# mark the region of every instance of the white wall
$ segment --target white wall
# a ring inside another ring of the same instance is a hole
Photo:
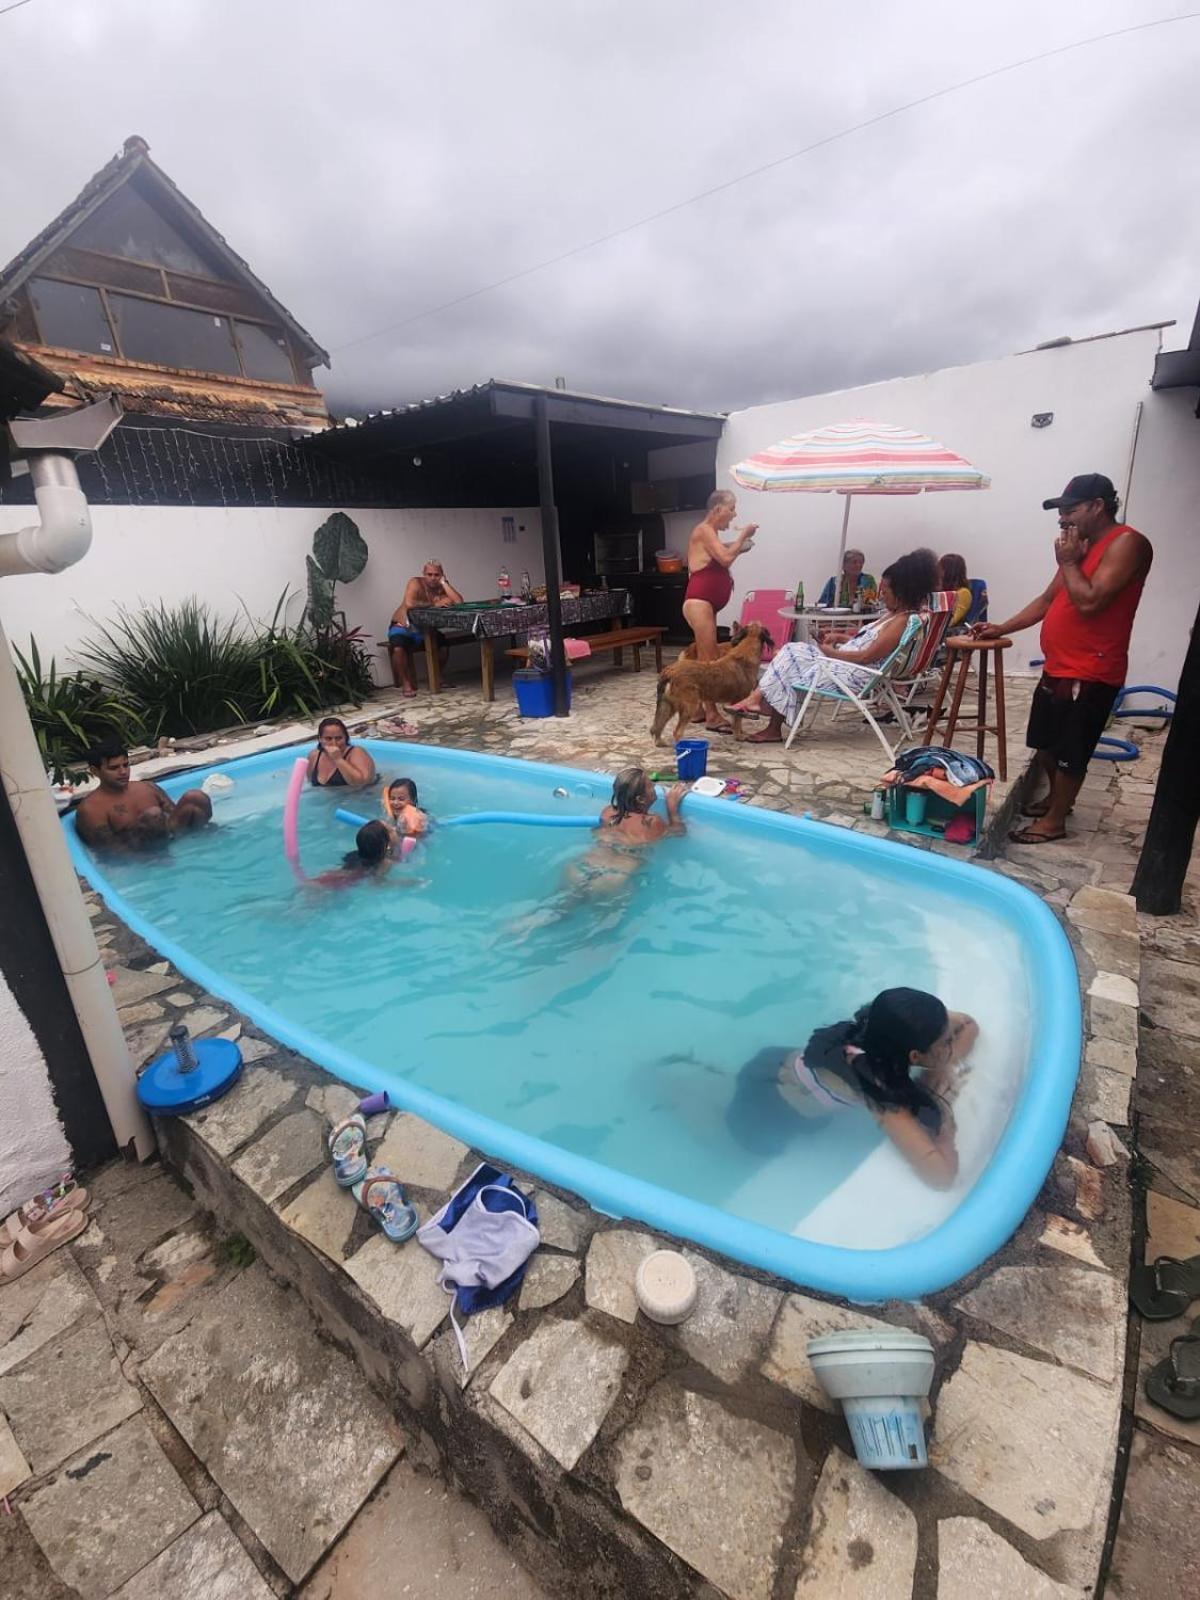
[[[1138,403],[1144,404],[1130,509],[1133,522],[1154,542],[1156,557],[1133,637],[1130,679],[1175,687],[1200,582],[1195,557],[1200,484],[1200,424],[1191,415],[1195,392],[1154,394],[1148,387],[1160,336],[1150,330],[745,410],[731,415],[718,448],[717,487],[730,484],[729,470],[737,461],[792,434],[860,416],[934,435],[991,476],[991,488],[981,492],[853,499],[848,542],[865,550],[868,570],[876,574],[901,553],[920,545],[963,553],[971,575],[988,580],[992,619],[1002,620],[1040,592],[1053,574],[1056,518],[1040,506],[1078,472],[1105,472],[1124,496]],[[762,528],[754,549],[736,563],[738,592],[757,587],[793,588],[800,578],[811,600],[834,569],[844,501],[834,494],[774,494],[738,489],[739,521],[755,520]],[[1022,672],[1039,652],[1036,629],[1017,635],[1005,669]],[[1053,411],[1052,426],[1034,430],[1031,415]]]
[[[0,1109],[0,1217],[8,1213],[70,1168],[74,1160],[54,1103],[45,1059],[29,1024],[0,973]]]
[[[84,561],[63,575],[29,578],[19,586],[4,585],[0,597],[0,619],[14,644],[25,650],[32,631],[45,662],[52,654],[61,665],[73,664],[72,649],[93,632],[88,619],[111,620],[118,605],[135,608],[139,601],[173,603],[195,594],[224,616],[239,614],[242,601],[255,618],[269,619],[285,586],[296,592],[287,616],[297,621],[305,593],[305,555],[311,551],[312,534],[329,512],[318,509],[104,507],[93,507],[94,542]],[[407,582],[430,557],[442,559],[448,579],[469,599],[495,596],[500,565],[508,566],[515,589],[526,568],[536,584],[542,581],[540,514],[536,508],[350,510],[371,551],[365,571],[352,585],[338,585],[338,598],[351,626],[363,625],[372,640],[382,638]],[[0,507],[0,534],[33,521],[36,513],[29,507]],[[506,514],[515,518],[517,542],[503,543],[502,519]],[[391,682],[384,655],[376,653],[378,679]]]

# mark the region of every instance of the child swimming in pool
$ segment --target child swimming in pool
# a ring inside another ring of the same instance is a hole
[[[340,866],[318,875],[310,881],[323,888],[342,889],[369,878],[381,879],[387,873],[392,861],[392,834],[382,821],[370,821],[357,830],[355,849],[346,853]]]
[[[941,1000],[923,991],[901,987],[884,990],[850,1019],[816,1029],[802,1051],[781,1052],[777,1047],[765,1049],[743,1068],[728,1119],[733,1125],[757,1121],[751,1109],[765,1080],[773,1077],[791,1107],[805,1117],[823,1117],[858,1108],[867,1110],[917,1174],[926,1184],[939,1189],[951,1187],[959,1172],[952,1105],[965,1071],[964,1061],[978,1037],[978,1024],[966,1014],[949,1012]]]
[[[417,786],[414,780],[400,777],[389,784],[382,797],[382,806],[387,825],[394,829],[397,836],[408,836],[419,838],[428,832],[429,820],[427,813],[419,807]]]

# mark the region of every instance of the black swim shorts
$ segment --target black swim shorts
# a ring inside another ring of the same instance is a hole
[[[1057,768],[1068,775],[1082,777],[1095,750],[1119,692],[1119,687],[1094,681],[1059,678],[1043,674],[1034,692],[1025,741],[1033,749],[1051,753]]]

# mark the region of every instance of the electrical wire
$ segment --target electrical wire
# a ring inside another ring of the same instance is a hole
[[[1126,36],[1162,26],[1200,19],[1200,11],[1158,18],[1077,40],[965,78],[824,136],[795,151],[776,158],[612,230],[451,299],[426,308],[400,320],[332,347],[335,354],[389,335],[426,318],[457,307],[631,233],[750,180],[884,122],[954,94],[1052,58],[1058,57],[1119,37]]]

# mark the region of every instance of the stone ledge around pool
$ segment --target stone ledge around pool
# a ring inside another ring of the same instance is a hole
[[[120,925],[100,924],[117,998],[138,1065],[158,1051],[170,1022],[238,1038],[249,1064],[234,1091],[202,1112],[156,1124],[162,1155],[227,1230],[239,1233],[301,1294],[329,1336],[352,1354],[402,1423],[418,1458],[441,1470],[481,1504],[509,1543],[555,1592],[615,1597],[724,1595],[749,1600],[856,1591],[864,1560],[879,1561],[879,1594],[904,1600],[938,1563],[937,1600],[966,1600],[984,1592],[1084,1597],[1096,1586],[1109,1509],[1121,1405],[1130,1214],[1126,1162],[1109,1124],[1125,1125],[1136,1058],[1138,927],[1129,897],[1085,887],[1065,910],[1087,1000],[1088,1040],[1066,1141],[1040,1197],[1011,1242],[967,1279],[921,1304],[895,1303],[861,1309],[807,1293],[683,1244],[701,1285],[697,1311],[679,1328],[658,1327],[638,1312],[631,1288],[640,1257],[666,1241],[638,1224],[612,1221],[518,1173],[538,1197],[543,1241],[513,1302],[464,1323],[470,1368],[463,1371],[435,1261],[414,1241],[392,1246],[330,1176],[323,1129],[353,1108],[359,1094],[251,1029],[222,1002],[198,992]],[[855,1464],[844,1422],[816,1385],[804,1351],[814,1334],[883,1323],[926,1332],[937,1352],[928,1471],[874,1476]],[[482,1157],[410,1113],[371,1118],[370,1153],[399,1173],[424,1220]]]

